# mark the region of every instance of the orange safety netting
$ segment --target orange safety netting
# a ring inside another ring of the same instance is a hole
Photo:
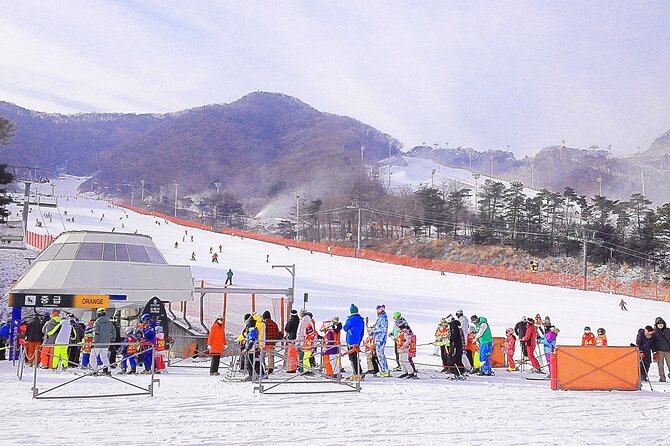
[[[635,347],[560,346],[556,349],[554,365],[552,372],[552,388],[564,390],[640,390],[639,350]]]
[[[624,282],[619,280],[596,277],[588,277],[585,282],[584,276],[543,271],[518,270],[500,266],[475,264],[455,261],[426,259],[412,256],[390,254],[363,249],[357,251],[353,248],[337,246],[327,244],[289,239],[230,228],[223,228],[220,233],[229,235],[249,238],[255,240],[323,253],[348,257],[356,257],[368,260],[430,270],[471,275],[513,281],[575,289],[581,289],[630,296],[645,299],[670,302],[670,286],[647,282]],[[114,203],[120,206],[145,215],[151,215],[189,227],[213,231],[213,227],[130,206],[123,203]]]

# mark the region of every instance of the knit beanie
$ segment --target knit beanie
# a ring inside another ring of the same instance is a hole
[[[354,304],[352,303],[350,306],[350,314],[353,314],[358,313],[358,307]]]

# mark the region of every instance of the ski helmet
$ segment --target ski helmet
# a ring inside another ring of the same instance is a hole
[[[155,329],[156,333],[162,333],[163,331],[163,327],[159,325],[157,325]]]
[[[590,332],[591,330],[592,329],[588,326],[585,326],[584,329],[585,332]]]
[[[401,317],[401,313],[397,311],[395,312],[394,312],[392,317],[395,319],[399,319]]]
[[[600,335],[604,335],[605,333],[605,329],[603,328],[598,328],[597,330],[597,334]]]
[[[107,314],[106,313],[106,312],[105,308],[99,308],[96,310],[96,314],[101,315]]]
[[[458,309],[460,310],[457,310],[455,314],[456,314],[456,316],[460,318],[464,313],[462,309]]]
[[[133,333],[134,332],[134,328],[129,326],[130,327],[126,327],[125,331],[126,335],[129,335]]]
[[[151,315],[147,313],[143,313],[141,317],[141,321],[146,321],[150,319],[151,319]]]
[[[473,333],[473,334],[477,332],[476,328],[474,326],[470,326],[468,331],[469,333]]]

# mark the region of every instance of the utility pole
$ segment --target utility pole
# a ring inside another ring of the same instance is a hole
[[[478,173],[474,173],[473,176],[475,180],[475,188],[474,205],[475,211],[477,207],[478,187],[478,179],[480,178],[480,174]]]
[[[582,232],[583,254],[583,290],[587,291],[587,246],[586,229],[582,227]]]
[[[220,182],[215,182],[214,184],[216,188],[216,191],[217,195],[219,194],[220,188],[220,186],[223,184]]]
[[[144,201],[144,192],[145,180],[141,180],[141,199],[143,203]]]
[[[534,189],[535,187],[534,178],[534,174],[535,164],[533,160],[530,165],[531,169],[531,189]]]
[[[641,172],[642,190],[642,195],[646,197],[645,179],[646,175],[645,171],[643,169]]]
[[[177,217],[178,199],[178,184],[175,180],[174,184],[175,188],[175,195],[174,212],[174,217]]]
[[[361,208],[359,203],[357,203],[358,207],[358,213],[357,234],[357,258],[360,254],[361,244]]]
[[[602,196],[602,186],[603,178],[598,176],[597,181],[599,185],[599,196]]]
[[[363,147],[362,145],[360,149],[361,151],[361,164],[365,163],[364,162],[364,156],[365,148],[366,148],[363,144]]]
[[[299,209],[299,201],[300,195],[296,193],[296,240],[300,240],[299,230],[300,228]]]
[[[431,188],[435,187],[434,186],[434,177],[437,170],[436,168],[433,168],[431,174]]]

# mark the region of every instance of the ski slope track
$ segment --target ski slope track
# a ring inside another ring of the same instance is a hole
[[[326,445],[363,444],[557,444],[669,444],[666,419],[670,405],[670,384],[660,383],[655,363],[650,371],[654,392],[646,384],[640,392],[579,392],[551,391],[549,381],[525,381],[526,373],[507,373],[501,368],[494,377],[471,377],[466,381],[449,381],[429,367],[420,366],[420,380],[367,377],[360,393],[312,395],[258,395],[249,383],[227,382],[208,376],[207,370],[171,368],[155,391],[155,397],[61,400],[31,400],[31,378],[18,382],[10,362],[0,361],[0,393],[4,407],[2,445],[63,444],[78,441],[97,444],[125,443],[194,445],[211,444],[303,444]],[[170,264],[191,264],[194,277],[223,285],[227,268],[233,268],[235,286],[288,287],[292,279],[284,269],[271,269],[272,264],[296,264],[296,306],[301,306],[302,293],[309,292],[308,307],[319,321],[337,315],[344,321],[351,303],[358,305],[361,315],[375,322],[375,306],[384,303],[389,314],[399,310],[417,333],[418,344],[430,343],[439,319],[459,309],[489,318],[494,336],[503,336],[505,328],[512,326],[523,316],[548,315],[560,331],[558,345],[578,345],[584,325],[606,328],[610,345],[627,345],[635,340],[637,329],[651,323],[657,315],[670,319],[667,303],[627,298],[629,312],[618,309],[619,296],[437,272],[316,253],[183,227],[121,209],[87,195],[74,196],[79,179],[67,176],[56,182],[60,208],[43,228],[34,227],[40,209],[32,208],[29,230],[56,236],[64,230],[88,229],[149,234]],[[103,376],[78,380],[80,391],[105,394],[119,385]],[[416,363],[439,364],[431,345],[419,347]],[[71,373],[41,372],[47,381],[58,382]],[[217,249],[224,246],[217,265],[210,262],[209,247]],[[75,223],[64,222],[63,212],[75,217]],[[135,376],[138,385],[146,385],[147,376]],[[188,260],[195,251],[197,261]],[[345,358],[344,368],[352,370]]]

